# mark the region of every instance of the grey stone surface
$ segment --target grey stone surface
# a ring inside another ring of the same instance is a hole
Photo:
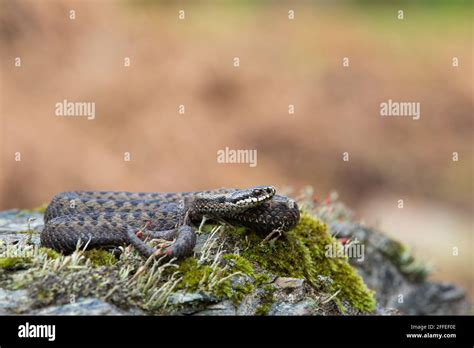
[[[427,282],[411,288],[409,292],[405,295],[402,303],[390,303],[388,304],[398,309],[403,313],[407,314],[426,315],[446,315],[467,314],[469,306],[465,298],[465,291],[451,284]]]
[[[293,316],[312,315],[316,314],[317,304],[315,301],[310,299],[306,299],[306,300],[295,303],[285,302],[278,302],[273,304],[268,314],[278,316]]]
[[[177,291],[173,293],[168,297],[168,303],[175,305],[186,305],[200,303],[214,303],[218,301],[213,297],[198,293],[192,293]]]
[[[192,293],[180,291],[175,292],[170,294],[168,298],[168,304],[173,305],[176,309],[174,314],[194,314],[209,308],[212,308],[213,305],[217,303],[218,304],[219,300],[214,297],[205,294],[197,293]]]
[[[283,277],[279,277],[274,281],[274,285],[279,288],[284,289],[301,289],[306,281],[303,279],[297,278]]]
[[[236,313],[238,315],[253,315],[255,314],[257,309],[262,303],[261,295],[265,292],[257,288],[257,290],[250,294],[244,297],[244,298],[237,308]]]
[[[451,284],[432,283],[426,280],[427,272],[424,266],[406,254],[399,258],[395,257],[395,251],[400,249],[401,244],[389,238],[382,233],[359,224],[345,221],[328,223],[331,233],[339,238],[347,238],[356,239],[364,245],[365,249],[364,261],[360,262],[354,259],[349,259],[351,265],[357,269],[369,288],[375,290],[377,302],[381,308],[393,309],[401,314],[426,315],[437,315],[441,314],[452,315],[468,314],[470,310],[470,305],[465,295],[464,290]]]
[[[29,227],[33,233],[32,234],[32,242],[39,245],[39,234],[43,228],[43,214],[36,212],[31,212],[15,210],[0,211],[0,239],[6,243],[10,243],[25,242],[28,238],[28,233],[26,233]]]
[[[306,280],[298,278],[278,277],[273,283],[275,287],[276,291],[274,295],[275,299],[283,302],[290,303],[297,303],[303,300],[305,296],[305,288]]]
[[[143,312],[137,310],[129,311],[124,311],[106,302],[93,298],[82,298],[73,303],[62,305],[46,307],[31,313],[37,315],[143,315]]]
[[[21,313],[23,310],[27,309],[31,302],[29,298],[26,290],[8,290],[0,288],[0,315],[8,315]]]
[[[393,258],[393,249],[399,247],[397,243],[381,233],[362,225],[349,222],[328,222],[331,233],[339,238],[357,238],[365,247],[364,261],[360,262],[355,259],[349,259],[350,263],[358,270],[368,287],[376,291],[377,307],[376,314],[383,315],[416,314],[467,314],[470,307],[463,290],[451,284],[435,283],[427,281],[424,269],[408,258],[400,261]],[[318,298],[304,279],[271,276],[272,282],[266,285],[267,291],[258,286],[251,294],[246,295],[240,304],[236,306],[228,300],[220,301],[216,298],[200,293],[190,293],[179,291],[172,293],[167,302],[177,307],[175,314],[196,315],[255,315],[265,302],[268,287],[273,290],[268,315],[296,315],[337,314],[338,310],[333,303],[318,302]],[[95,298],[82,298],[73,303],[51,306],[39,309],[31,309],[27,290],[19,290],[11,291],[0,288],[0,315],[19,314],[60,315],[139,315],[144,313],[139,310],[125,310]],[[10,210],[0,213],[0,243],[26,243],[29,237],[27,231],[29,227],[33,231],[32,242],[38,245],[43,224],[42,213]],[[233,284],[243,285],[254,280],[249,276],[237,276],[232,279]],[[199,234],[196,250],[198,252],[209,236]],[[319,276],[321,284],[332,281],[329,277]]]
[[[216,316],[223,316],[236,315],[237,311],[235,307],[230,301],[226,300],[218,303],[209,305],[206,309],[198,312],[194,313],[194,315],[203,316],[209,315]]]

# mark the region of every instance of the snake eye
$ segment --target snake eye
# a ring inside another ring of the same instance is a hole
[[[275,195],[276,190],[275,189],[273,186],[258,186],[260,187],[255,187],[252,189],[252,193],[256,196],[269,196],[268,198],[272,197],[271,196]]]
[[[274,187],[268,187],[266,190],[268,194],[273,195],[277,192],[276,191]]]

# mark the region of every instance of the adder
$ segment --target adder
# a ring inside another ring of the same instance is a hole
[[[259,186],[247,189],[221,189],[199,192],[161,193],[97,191],[87,191],[65,192],[56,194],[48,206],[44,214],[45,226],[41,234],[41,245],[66,253],[72,253],[80,242],[90,248],[115,247],[132,244],[141,255],[148,258],[152,255],[163,259],[182,258],[192,254],[196,241],[196,234],[192,223],[199,223],[204,217],[247,227],[257,232],[267,235],[275,231],[284,232],[295,226],[299,219],[298,205],[292,199],[277,194],[274,186]],[[168,240],[158,248],[153,248],[146,243],[147,238]]]

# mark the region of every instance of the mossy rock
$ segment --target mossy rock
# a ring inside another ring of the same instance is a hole
[[[203,292],[218,298],[225,298],[230,299],[233,304],[238,305],[246,295],[252,292],[255,288],[253,279],[251,282],[246,281],[239,283],[234,281],[236,277],[241,276],[254,277],[254,271],[251,263],[238,255],[232,254],[227,254],[222,257],[226,264],[212,265],[201,263],[194,257],[190,257],[181,262],[178,270],[182,277],[181,281],[177,285],[176,290],[184,290],[188,292]]]
[[[27,257],[1,257],[0,260],[0,269],[2,269],[6,271],[14,271],[27,268],[30,263],[31,263],[31,259]]]
[[[275,300],[274,297],[274,293],[275,289],[272,287],[268,285],[262,287],[262,292],[260,295],[260,305],[256,308],[255,313],[255,315],[259,316],[263,316],[268,314],[271,308],[271,307]]]
[[[29,288],[40,306],[65,302],[72,296],[92,296],[109,301],[123,308],[133,304],[148,312],[157,314],[173,312],[173,308],[166,308],[166,296],[173,292],[203,293],[220,300],[228,299],[237,307],[248,294],[259,295],[260,303],[255,314],[266,315],[275,301],[272,280],[277,276],[305,278],[318,295],[334,295],[333,300],[343,313],[347,303],[356,310],[366,313],[373,311],[375,307],[373,292],[369,290],[345,258],[331,258],[326,256],[326,248],[337,242],[328,232],[325,224],[303,211],[298,226],[273,241],[263,241],[264,237],[250,230],[225,225],[219,233],[214,233],[212,238],[216,238],[216,246],[207,248],[207,255],[203,261],[202,252],[175,263],[162,270],[153,262],[144,261],[132,250],[123,252],[119,258],[104,250],[96,249],[78,251],[71,258],[48,248],[39,248],[39,254],[30,259],[24,258],[0,258],[0,269],[7,270],[9,275],[4,283],[10,283],[12,288]],[[217,227],[209,224],[204,226],[202,233],[206,235]],[[26,269],[15,278],[10,270]]]
[[[430,272],[430,267],[426,265],[422,262],[416,259],[405,245],[397,241],[388,239],[382,246],[381,249],[382,253],[397,267],[399,271],[412,281],[416,282],[420,282],[424,281],[427,276]]]
[[[116,257],[111,253],[105,250],[97,249],[92,249],[84,252],[84,256],[90,260],[92,265],[96,267],[101,266],[110,266],[116,263]]]
[[[50,248],[45,247],[41,247],[40,249],[39,247],[39,252],[42,253],[46,254],[49,259],[56,259],[60,257],[61,255],[60,253]]]
[[[255,262],[263,269],[281,276],[300,278],[305,278],[312,286],[317,288],[322,286],[317,276],[329,277],[333,282],[324,284],[325,290],[331,293],[339,292],[335,298],[337,304],[339,299],[346,300],[356,309],[362,312],[369,313],[375,310],[376,302],[374,296],[374,292],[368,289],[362,279],[350,265],[347,258],[333,257],[326,257],[326,250],[340,243],[329,234],[326,225],[319,220],[312,217],[307,212],[302,212],[300,220],[296,227],[276,240],[262,243],[262,237],[255,233],[251,232],[246,235],[247,243],[241,255],[248,260]]]

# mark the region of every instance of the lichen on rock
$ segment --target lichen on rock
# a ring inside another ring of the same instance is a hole
[[[62,255],[48,248],[38,248],[28,260],[21,258],[0,258],[0,266],[6,269],[21,270],[12,274],[3,274],[0,280],[2,286],[11,290],[26,289],[33,300],[32,308],[61,305],[80,298],[95,298],[112,303],[120,308],[136,307],[145,312],[159,314],[198,311],[217,301],[229,301],[237,310],[245,298],[249,298],[241,312],[252,314],[268,314],[272,308],[278,308],[274,294],[279,291],[284,295],[279,297],[282,303],[291,296],[287,294],[288,289],[272,282],[278,276],[306,279],[309,286],[314,288],[315,292],[308,291],[301,283],[296,291],[300,300],[313,296],[316,303],[338,292],[331,300],[337,302],[337,297],[341,296],[357,310],[368,312],[373,310],[371,294],[345,260],[328,260],[324,254],[324,245],[333,242],[324,225],[304,212],[300,223],[291,231],[274,241],[263,242],[263,237],[245,229],[226,225],[208,225],[200,231],[201,247],[190,257],[164,265],[154,260],[145,261],[131,248],[123,248],[119,257],[105,250],[83,250],[79,248],[71,255]],[[192,294],[202,294],[199,301],[194,300],[185,302],[169,301],[170,295],[184,293],[186,298],[193,298]],[[335,278],[330,282],[320,282],[319,274]],[[20,255],[25,245],[20,243],[14,252]]]
[[[194,254],[181,260],[164,263],[152,258],[145,260],[131,247],[121,247],[111,252],[104,250],[77,250],[70,255],[63,255],[51,249],[39,247],[37,237],[17,232],[33,229],[36,235],[41,231],[42,223],[41,213],[34,211],[0,212],[0,289],[4,289],[5,298],[21,294],[21,305],[0,307],[9,314],[87,312],[90,303],[101,304],[96,312],[128,314],[257,315],[333,315],[373,313],[377,303],[377,313],[389,313],[381,305],[391,304],[391,297],[396,289],[389,289],[380,272],[375,272],[383,262],[391,265],[390,272],[415,296],[424,285],[424,269],[401,244],[377,233],[350,223],[345,210],[340,207],[335,210],[331,207],[300,204],[302,208],[300,221],[292,230],[270,240],[248,229],[224,224],[205,224],[200,226]],[[327,255],[328,248],[341,248],[341,242],[333,236],[339,225],[333,225],[348,222],[349,227],[340,234],[356,235],[367,247],[367,261],[359,264],[346,257]],[[463,303],[464,295],[456,293],[448,300],[459,308]],[[426,308],[434,308],[438,311],[447,306],[430,303]],[[377,295],[366,286],[361,275]],[[437,299],[438,290],[429,300]]]

